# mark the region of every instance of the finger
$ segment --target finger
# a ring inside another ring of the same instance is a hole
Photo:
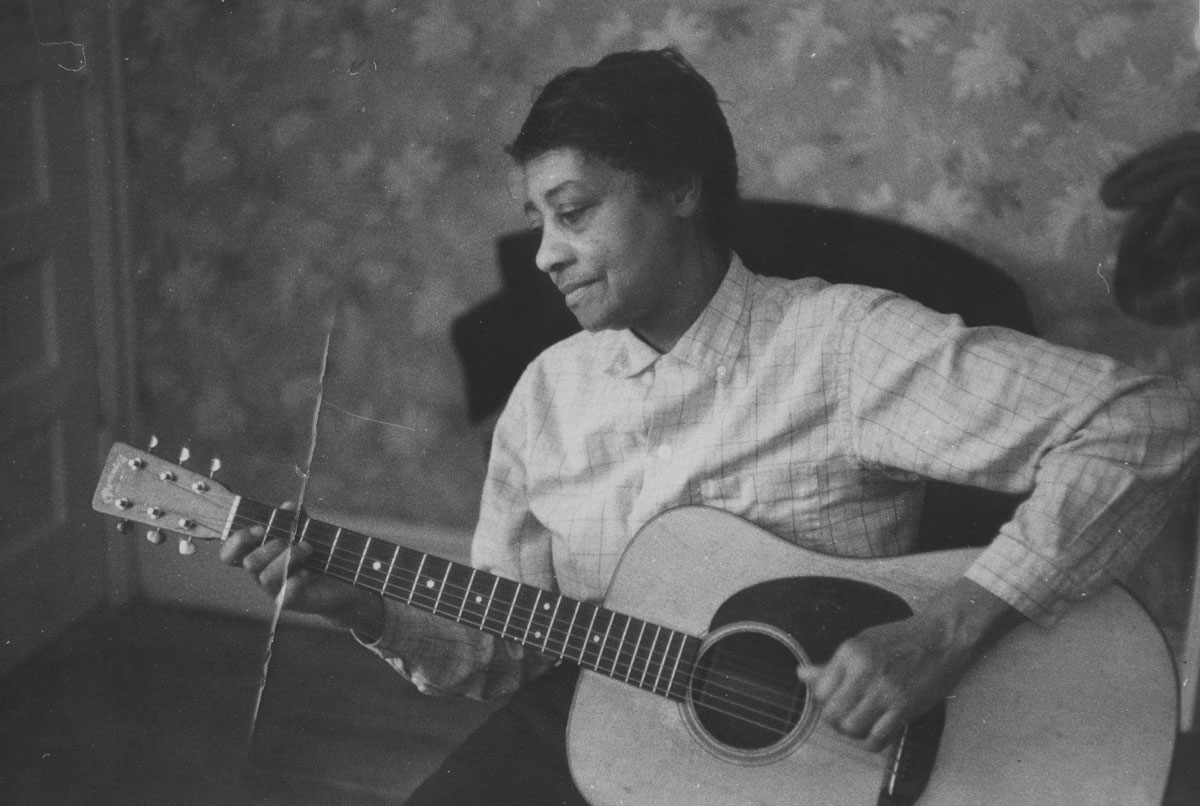
[[[312,546],[306,543],[300,543],[291,545],[291,550],[288,554],[287,567],[287,571],[289,576],[293,575],[304,561],[312,554],[313,550]]]
[[[839,732],[848,737],[858,740],[865,740],[871,735],[879,722],[888,712],[887,705],[876,698],[868,698],[861,699],[851,706],[847,714],[838,718],[835,727]]]
[[[906,724],[897,710],[890,710],[876,721],[866,740],[866,745],[872,752],[877,752],[883,749],[898,737]]]
[[[245,555],[242,560],[242,566],[252,574],[259,575],[269,567],[286,549],[288,545],[285,541],[277,540],[272,540]]]
[[[311,547],[294,545],[278,540],[270,543],[258,552],[254,558],[254,568],[247,568],[255,574],[260,585],[269,591],[272,595],[277,595],[282,586],[289,585],[289,581],[299,565],[312,551]]]
[[[264,532],[262,528],[256,526],[249,529],[240,529],[235,531],[225,540],[221,542],[219,553],[220,561],[229,565],[241,565],[245,556],[260,547]]]
[[[802,665],[797,667],[797,675],[801,682],[807,686],[809,695],[819,703],[826,703],[840,685],[844,674],[844,667],[831,663],[824,666],[806,666]]]
[[[845,727],[857,728],[857,722],[849,722],[863,703],[867,693],[867,681],[862,672],[843,664],[830,664],[837,672],[835,683],[822,697],[822,719],[841,733],[846,733]]]
[[[283,583],[283,598],[282,607],[290,609],[294,609],[315,577],[311,572],[305,569],[301,569],[295,573],[289,575]]]

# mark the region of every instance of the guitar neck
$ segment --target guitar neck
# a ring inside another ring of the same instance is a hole
[[[309,544],[313,549],[303,566],[349,585],[366,589],[403,604],[521,644],[549,656],[565,660],[670,699],[684,700],[688,678],[699,650],[698,638],[588,603],[323,522],[239,497],[230,521],[235,526],[260,524],[266,527],[265,539],[280,538]]]

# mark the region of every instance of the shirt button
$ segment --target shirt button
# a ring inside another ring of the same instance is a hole
[[[701,485],[701,494],[703,498],[711,500],[717,497],[719,493],[719,484],[714,479],[705,479]]]
[[[668,445],[661,445],[656,450],[656,454],[659,459],[666,460],[670,458],[672,454],[672,448]]]
[[[725,365],[719,365],[716,369],[716,373],[719,378],[724,378],[727,373],[727,369]]]

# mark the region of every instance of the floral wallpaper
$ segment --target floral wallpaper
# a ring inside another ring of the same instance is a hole
[[[894,218],[946,236],[996,261],[1024,286],[1047,336],[1200,381],[1200,328],[1153,329],[1120,315],[1109,295],[1122,216],[1105,209],[1096,194],[1100,181],[1120,160],[1167,136],[1200,127],[1200,31],[1195,0],[726,0],[615,2],[540,0],[124,0],[123,39],[142,320],[141,373],[144,418],[149,427],[221,450],[230,473],[264,496],[294,496],[306,456],[327,332],[331,334],[310,496],[316,503],[454,525],[472,523],[484,463],[483,433],[466,422],[459,369],[448,338],[450,321],[498,288],[494,238],[523,225],[503,144],[511,140],[539,86],[560,70],[614,50],[676,44],[718,88],[740,150],[743,195],[840,205]]]

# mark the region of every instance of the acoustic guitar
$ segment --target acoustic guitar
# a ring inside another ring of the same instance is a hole
[[[603,604],[580,601],[241,497],[211,479],[119,443],[110,452],[93,501],[98,511],[192,539],[222,539],[238,528],[262,524],[267,539],[279,537],[313,546],[306,568],[583,667],[568,725],[568,759],[578,787],[595,806],[780,806],[784,804],[857,805],[1151,806],[1161,803],[1177,727],[1177,694],[1172,657],[1156,625],[1127,592],[1115,585],[1072,608],[1052,629],[1019,626],[976,664],[945,703],[914,722],[884,752],[872,752],[824,725],[794,670],[798,664],[825,663],[841,641],[870,625],[905,618],[938,589],[959,577],[979,552],[963,549],[881,560],[841,559],[802,550],[724,511],[686,506],[663,513],[642,528],[623,555]]]

